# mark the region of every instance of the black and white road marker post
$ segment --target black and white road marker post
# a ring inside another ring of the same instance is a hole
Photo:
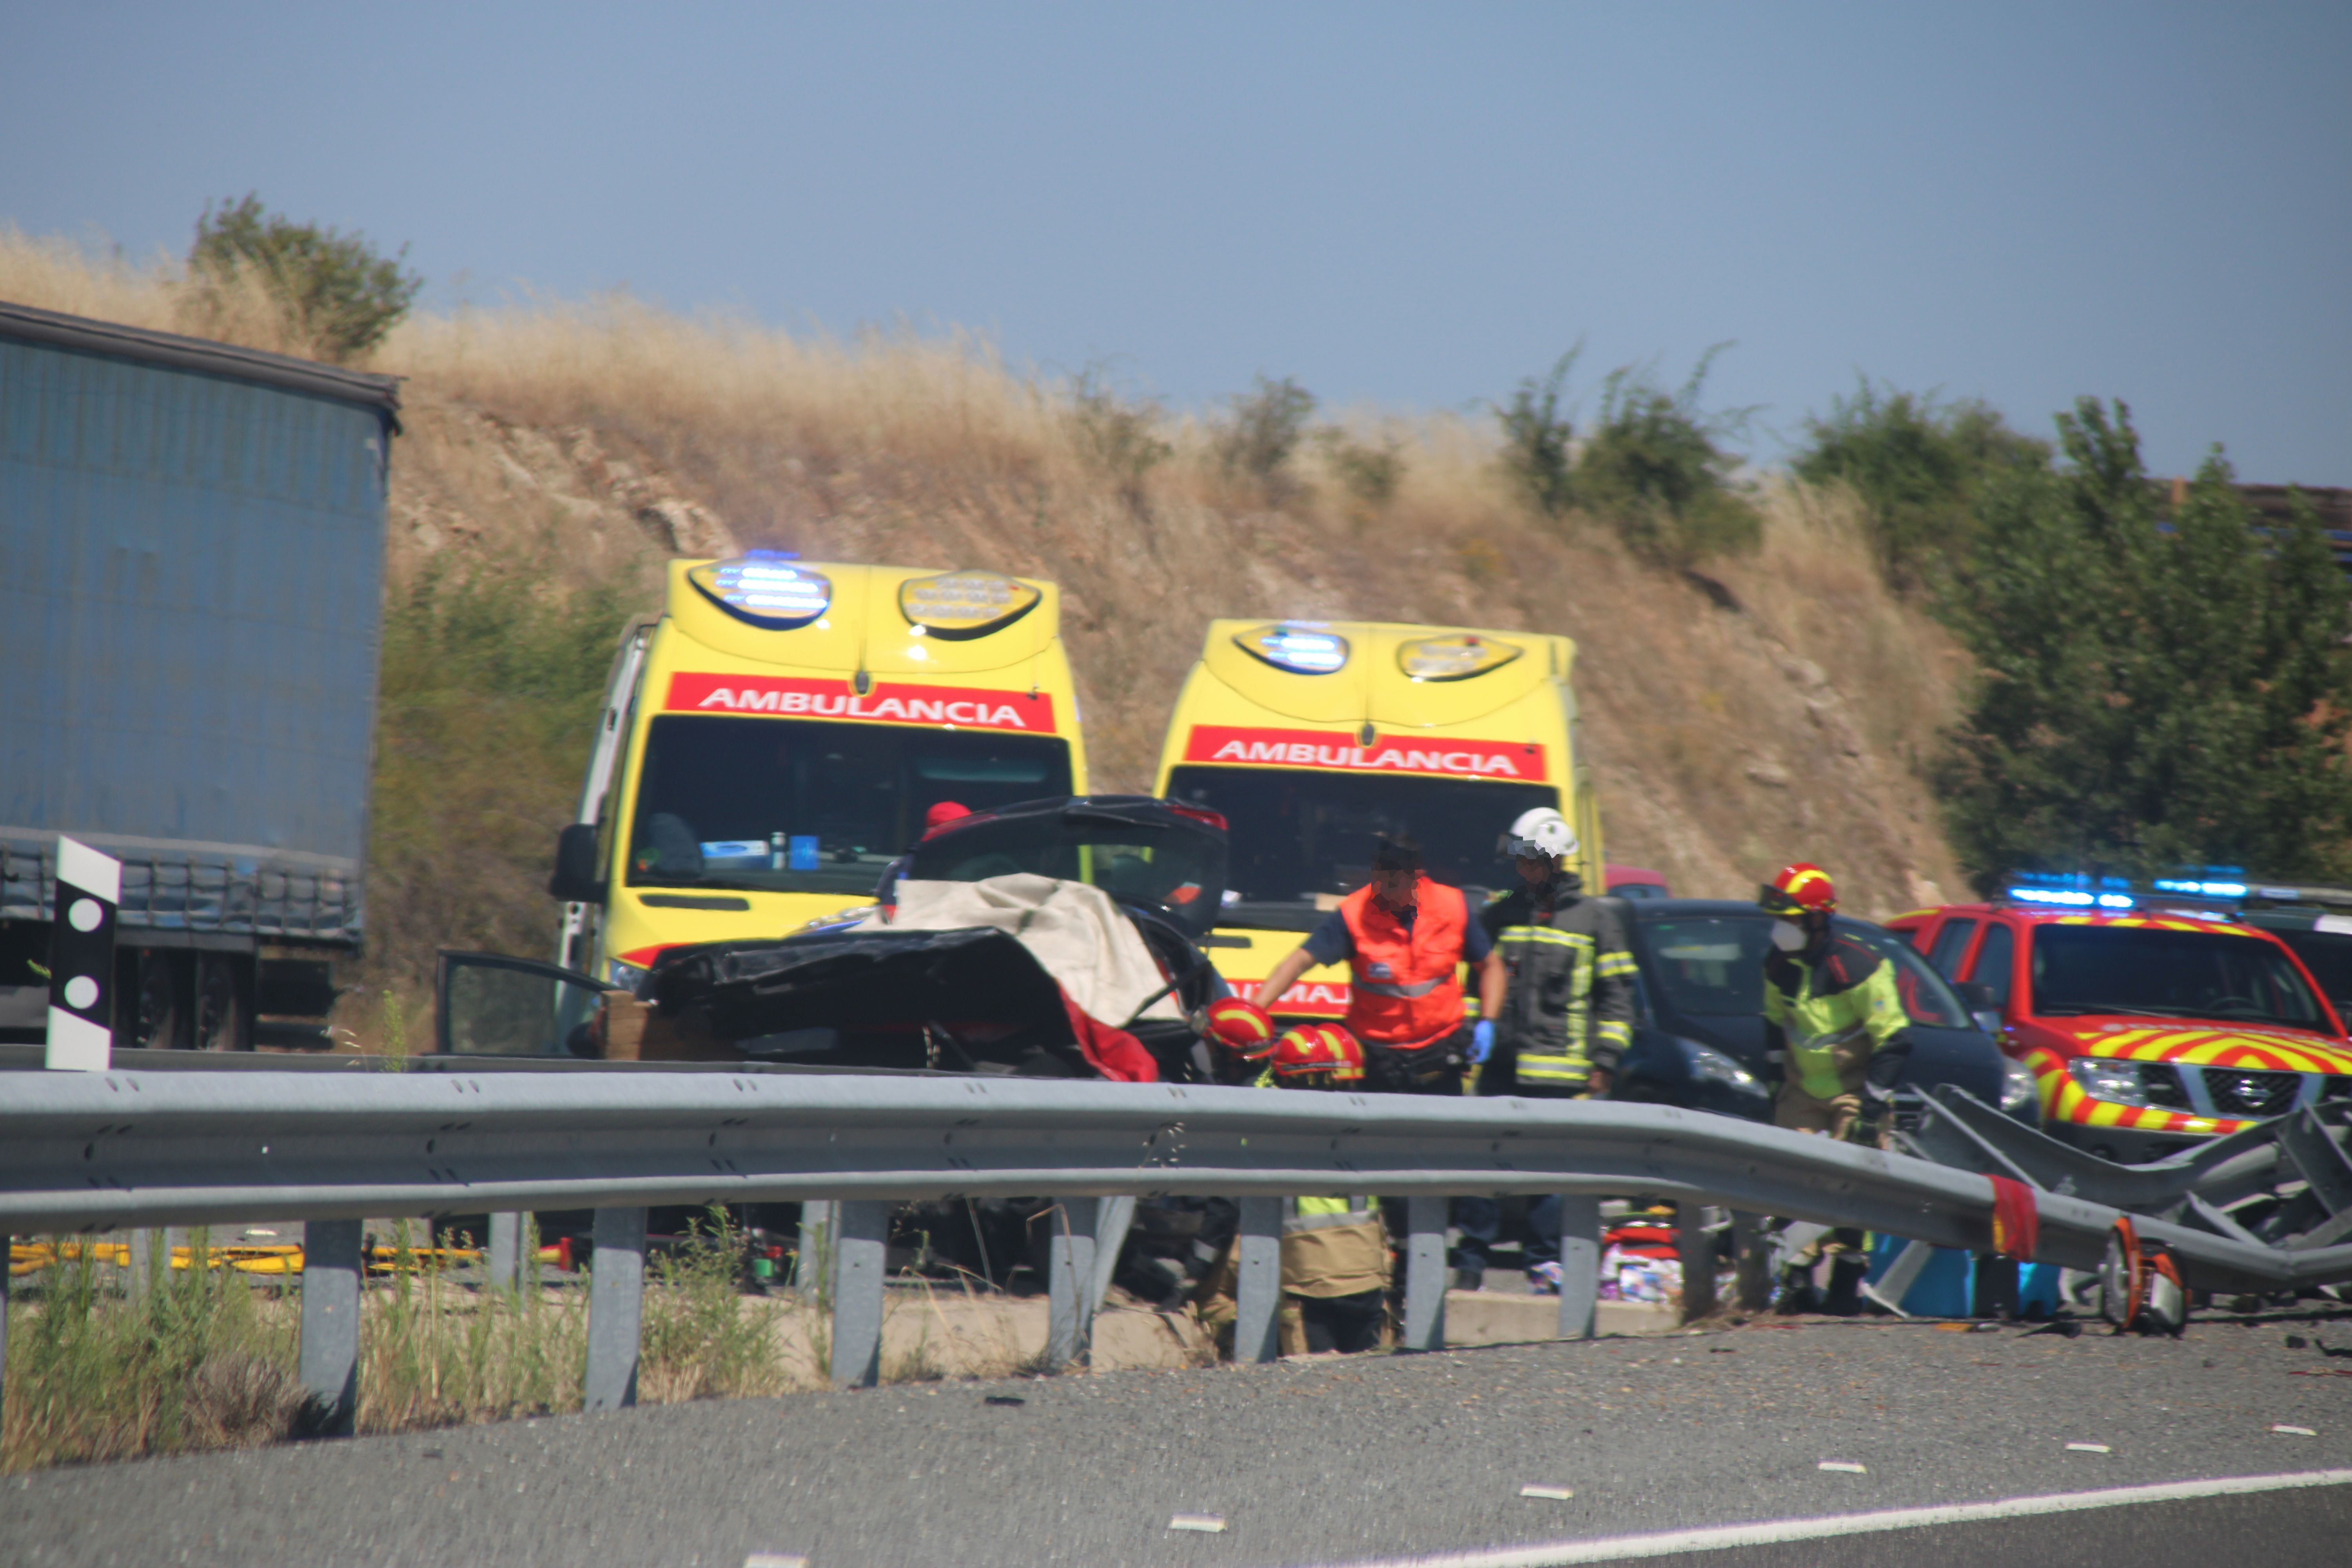
[[[57,894],[52,933],[46,1067],[53,1070],[103,1071],[110,1065],[113,963],[121,880],[121,862],[69,837],[58,840]]]

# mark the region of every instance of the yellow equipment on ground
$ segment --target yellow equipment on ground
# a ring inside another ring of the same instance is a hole
[[[1560,636],[1381,623],[1216,620],[1181,694],[1164,742],[1156,787],[1164,797],[1221,812],[1231,827],[1231,866],[1213,958],[1228,982],[1244,995],[1349,892],[1370,880],[1370,854],[1378,835],[1407,833],[1422,844],[1430,877],[1458,887],[1493,889],[1514,873],[1496,853],[1498,837],[1523,811],[1553,806],[1572,825],[1580,842],[1568,863],[1595,893],[1606,888],[1601,825],[1571,680],[1576,645]],[[1339,1018],[1347,1011],[1350,979],[1343,966],[1311,969],[1275,1005],[1278,1017]]]
[[[755,552],[727,561],[671,561],[665,614],[625,633],[577,819],[595,826],[595,875],[604,900],[568,905],[559,961],[607,984],[631,988],[664,950],[686,943],[785,935],[817,919],[871,901],[885,868],[925,831],[927,814],[950,803],[974,810],[1087,789],[1075,686],[1059,632],[1057,587],[991,572],[804,563],[778,552]]]

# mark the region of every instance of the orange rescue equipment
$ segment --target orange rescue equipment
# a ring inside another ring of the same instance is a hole
[[[1348,896],[1339,906],[1353,943],[1351,995],[1344,1024],[1360,1039],[1397,1048],[1414,1048],[1433,1043],[1458,1029],[1465,1018],[1464,994],[1457,976],[1468,918],[1467,903],[1460,889],[1423,879],[1418,886],[1416,917],[1409,926],[1380,902],[1369,884]]]

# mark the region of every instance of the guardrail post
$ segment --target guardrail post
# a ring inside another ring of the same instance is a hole
[[[143,1227],[131,1231],[127,1241],[125,1287],[126,1296],[133,1302],[144,1301],[155,1283],[155,1258],[158,1232]],[[164,1256],[164,1266],[168,1268],[169,1256],[167,1251]]]
[[[1270,1363],[1279,1356],[1278,1316],[1280,1304],[1280,1234],[1286,1201],[1279,1197],[1244,1197],[1240,1199],[1237,1235],[1236,1321],[1234,1330],[1234,1360],[1241,1363]]]
[[[835,1229],[835,1261],[831,1282],[834,1306],[831,1348],[831,1379],[837,1387],[871,1387],[877,1384],[883,1310],[888,1204],[876,1200],[840,1201],[832,1206]]]
[[[641,1207],[597,1208],[593,1218],[588,1351],[583,1405],[590,1414],[632,1407],[636,1401],[641,1335],[647,1209]]]
[[[486,1260],[487,1288],[495,1290],[514,1290],[520,1289],[522,1277],[522,1237],[525,1216],[520,1213],[493,1213],[488,1217],[488,1233]],[[535,1283],[538,1278],[535,1258],[530,1274]]]
[[[1046,1363],[1050,1370],[1058,1371],[1084,1358],[1089,1347],[1092,1312],[1090,1292],[1095,1272],[1096,1233],[1101,1200],[1092,1197],[1066,1198],[1047,1212],[1049,1310]]]
[[[1736,1277],[1736,1303],[1741,1310],[1759,1312],[1769,1306],[1772,1281],[1770,1249],[1759,1216],[1748,1211],[1732,1211]]]
[[[804,1297],[821,1297],[826,1289],[834,1207],[830,1201],[812,1199],[802,1204],[793,1288]]]
[[[1596,1323],[1601,1230],[1599,1198],[1586,1195],[1563,1194],[1559,1199],[1560,1220],[1559,1256],[1560,1272],[1558,1334],[1566,1340],[1592,1338]]]
[[[1409,1198],[1404,1329],[1401,1349],[1409,1352],[1435,1352],[1444,1348],[1445,1293],[1449,1281],[1446,1240],[1449,1199],[1444,1196],[1415,1195]]]
[[[299,1360],[299,1379],[310,1401],[304,1426],[312,1436],[346,1436],[354,1430],[362,1287],[362,1220],[309,1221],[304,1226],[301,1319]]]
[[[0,1423],[5,1420],[6,1354],[9,1298],[11,1273],[6,1255],[13,1247],[13,1237],[0,1232]]]
[[[1686,1200],[1675,1204],[1677,1252],[1682,1269],[1682,1321],[1687,1322],[1709,1316],[1717,1308],[1716,1274],[1713,1237],[1706,1228],[1705,1206]]]
[[[1093,1284],[1088,1295],[1089,1311],[1100,1312],[1115,1273],[1117,1262],[1133,1222],[1137,1201],[1133,1195],[1121,1195],[1102,1199],[1095,1232]]]

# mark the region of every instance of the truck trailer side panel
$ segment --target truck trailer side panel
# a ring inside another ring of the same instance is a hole
[[[289,941],[349,948],[359,941],[379,639],[388,453],[397,404],[392,381],[228,347],[0,305],[0,921],[45,921],[50,912],[56,835],[68,833],[124,860],[123,940],[213,947]]]

